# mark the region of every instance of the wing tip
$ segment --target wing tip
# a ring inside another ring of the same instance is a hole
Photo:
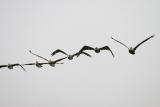
[[[152,37],[151,38],[155,37],[155,34],[154,34],[150,36]]]

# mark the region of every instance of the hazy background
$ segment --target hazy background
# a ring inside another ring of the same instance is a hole
[[[71,54],[76,52],[84,45],[89,45],[95,47],[100,47],[106,45],[110,46],[115,54],[114,60],[109,52],[103,52],[96,54],[93,52],[88,52],[94,56],[91,59],[83,55],[77,59],[71,60],[73,61],[64,60],[65,65],[58,65],[54,68],[47,65],[40,69],[33,66],[26,66],[27,72],[25,72],[20,68],[16,66],[13,70],[9,70],[6,68],[0,69],[0,107],[160,107],[160,47],[160,41],[159,37],[160,31],[160,0],[0,0],[0,55],[0,64],[17,63],[28,63],[37,61],[44,61],[29,54],[28,49],[49,59],[55,59],[63,57],[65,55],[60,54],[53,57],[50,56],[51,52],[58,48],[62,49]],[[127,48],[124,47],[110,39],[111,36],[115,37],[130,46],[134,46],[154,33],[156,36],[138,48],[134,56],[129,54]]]

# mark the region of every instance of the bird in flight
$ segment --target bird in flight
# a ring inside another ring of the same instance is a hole
[[[84,45],[78,53],[81,54],[83,51],[88,50],[94,50],[96,54],[97,53],[100,53],[101,50],[106,50],[110,51],[113,57],[114,57],[114,55],[112,51],[109,47],[110,46],[105,46],[100,48],[96,47],[95,48],[88,46],[85,45],[85,47]]]
[[[26,71],[22,65],[17,63],[16,64],[12,64],[4,65],[0,65],[0,68],[7,67],[9,69],[13,69],[14,66],[19,66],[25,71]]]
[[[62,54],[66,55],[69,60],[72,60],[74,56],[78,56],[79,53],[77,53],[70,55],[72,54],[67,54],[67,53],[59,49],[58,49],[51,53],[51,56],[53,56],[58,53],[62,53]],[[85,52],[81,52],[81,54],[83,54],[89,57],[91,57],[91,55]]]
[[[33,55],[43,59],[47,61],[47,63],[39,63],[39,65],[43,66],[40,64],[48,64],[53,67],[55,67],[55,64],[64,64],[62,63],[58,63],[58,62],[67,58],[68,57],[61,58],[54,61],[50,60],[47,59],[41,56],[34,53],[30,50],[28,51]]]
[[[37,68],[41,68],[43,64],[44,63],[39,63],[37,60],[35,63],[31,63],[23,64],[23,66],[26,65],[36,65]]]
[[[137,48],[145,42],[154,37],[156,35],[151,35],[151,36],[147,38],[134,47],[129,47],[123,43],[117,40],[112,37],[110,38],[119,43],[127,48],[128,48],[129,53],[133,55],[134,55]]]

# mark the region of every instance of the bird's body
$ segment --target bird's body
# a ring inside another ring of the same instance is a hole
[[[94,49],[96,53],[100,53],[100,48],[97,47]]]
[[[69,55],[67,56],[69,60],[72,60],[74,56],[75,55]]]
[[[127,48],[128,48],[129,53],[133,55],[134,55],[137,48],[145,42],[154,37],[154,35],[151,35],[151,36],[147,38],[141,42],[133,48],[134,47],[129,47],[123,43],[117,40],[112,37],[110,38],[117,42],[126,47]]]
[[[7,65],[8,69],[13,69],[13,66],[15,65],[9,64],[8,63],[8,67]]]
[[[113,57],[114,57],[114,55],[111,49],[107,46],[101,47],[102,48],[95,47],[95,48],[88,46],[85,45],[85,47],[84,45],[78,53],[80,54],[86,50],[94,50],[96,54],[97,53],[100,53],[101,50],[106,50],[110,51]]]
[[[130,54],[134,55],[135,53],[135,49],[131,47],[128,49],[128,50]]]
[[[78,53],[73,54],[71,55],[72,54],[67,54],[67,53],[59,49],[58,49],[51,53],[51,56],[53,56],[58,53],[62,53],[66,55],[69,60],[71,60],[75,57],[73,56],[78,56]],[[89,53],[83,52],[80,54],[84,54],[90,57],[92,56],[88,54]]]
[[[35,65],[37,66],[35,67],[41,68],[42,66],[42,64],[37,61],[36,61]]]

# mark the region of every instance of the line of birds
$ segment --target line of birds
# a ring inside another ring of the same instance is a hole
[[[75,56],[78,57],[82,54],[83,54],[89,57],[93,57],[91,55],[84,51],[88,50],[92,50],[96,52],[94,53],[100,53],[100,51],[105,50],[110,51],[113,57],[115,57],[115,56],[109,46],[105,46],[98,48],[100,47],[96,47],[94,48],[86,45],[82,47],[77,53],[73,54],[69,54],[59,49],[58,49],[51,53],[51,56],[53,56],[58,53],[61,53],[65,55],[65,57],[59,59],[52,61],[54,60],[49,60],[39,55],[34,53],[30,50],[29,49],[30,54],[31,54],[44,60],[48,62],[41,63],[37,61],[35,63],[19,64],[20,63],[12,64],[4,65],[0,65],[0,69],[1,68],[7,67],[8,69],[12,69],[14,68],[12,67],[19,66],[25,71],[26,71],[24,67],[22,66],[30,65],[34,65],[39,68],[43,67],[41,66],[47,64],[51,66],[51,67],[55,67],[56,64],[64,64],[63,62],[61,63],[59,62],[61,61],[68,58],[70,60],[72,60]],[[127,48],[129,53],[133,55],[134,55],[137,48],[142,44],[155,36],[156,35],[151,35],[151,36],[142,41],[134,47],[129,47],[123,43],[118,40],[113,38],[112,36],[111,39],[117,42]]]

